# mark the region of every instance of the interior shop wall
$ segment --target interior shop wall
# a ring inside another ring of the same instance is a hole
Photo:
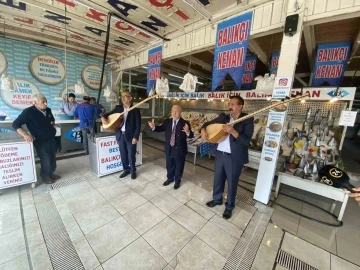
[[[224,103],[220,100],[215,100],[208,102],[208,101],[204,99],[205,100],[171,100],[166,102],[165,111],[165,115],[170,112],[172,105],[176,105],[174,104],[180,105],[183,109],[183,111],[195,111],[203,113],[212,113],[210,112],[220,113],[226,111],[227,113],[228,109],[228,100],[224,100]]]
[[[55,100],[55,97],[59,97],[66,86],[66,80],[63,80],[61,83],[54,85],[45,84],[36,79],[32,74],[29,67],[31,59],[40,54],[46,54],[57,58],[65,65],[65,51],[34,44],[15,40],[0,38],[0,51],[4,54],[7,59],[8,65],[6,72],[13,78],[25,80],[33,84],[39,89],[40,93],[47,97],[48,101],[48,105],[56,114],[59,109],[60,100]],[[66,56],[67,64],[67,77],[68,89],[73,88],[75,83],[81,80],[81,72],[85,66],[92,64],[102,67],[102,59],[91,57],[84,55],[67,52]],[[23,109],[15,108],[9,105],[9,100],[5,101],[4,96],[2,91],[0,101],[0,114],[6,114],[8,119],[14,119],[20,114]],[[100,102],[108,112],[111,108],[111,104],[106,102],[102,92],[100,99]],[[98,94],[98,90],[92,90],[84,85],[86,90],[89,95],[97,98]],[[111,72],[107,72],[108,85],[110,83],[109,76]]]

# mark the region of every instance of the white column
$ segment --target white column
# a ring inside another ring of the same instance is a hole
[[[283,35],[279,60],[277,75],[274,86],[274,92],[277,85],[277,79],[285,77],[290,78],[288,80],[292,87],[301,42],[303,23],[303,19],[306,1],[288,0],[287,12],[287,16],[295,14],[299,14],[297,32],[292,36]],[[264,141],[269,138],[277,142],[277,148],[268,149],[265,145],[263,145],[256,185],[254,195],[254,199],[263,203],[267,204],[269,200],[274,178],[280,145],[280,139],[282,132],[282,130],[276,133],[272,133],[267,127]],[[286,117],[286,113],[279,113],[275,114],[270,111],[267,126],[268,128],[270,124],[275,119],[281,122],[283,127]],[[266,156],[268,160],[264,160]]]

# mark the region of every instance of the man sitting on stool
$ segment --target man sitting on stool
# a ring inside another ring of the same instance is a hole
[[[121,179],[131,173],[131,179],[136,179],[136,170],[135,166],[136,156],[136,145],[140,135],[141,125],[141,118],[140,109],[136,108],[124,114],[122,127],[120,125],[116,131],[116,139],[119,145],[120,150],[120,154],[124,172],[120,176]],[[121,97],[123,105],[118,105],[110,112],[105,114],[101,119],[103,123],[108,123],[107,117],[112,114],[117,113],[121,113],[128,110],[132,105],[132,96],[130,92],[126,91],[122,93]]]
[[[228,194],[225,211],[224,210],[223,216],[225,219],[229,219],[235,206],[235,201],[238,181],[244,164],[248,163],[248,148],[254,129],[254,118],[252,117],[234,125],[223,125],[223,129],[228,135],[211,149],[210,153],[215,155],[214,185],[213,188],[213,200],[205,204],[209,207],[214,207],[223,203],[223,195],[226,178],[228,181]],[[224,113],[220,114],[217,118],[204,124],[201,129],[201,135],[203,140],[207,140],[208,136],[206,129],[207,126],[215,123],[219,123],[223,124],[230,123],[239,118],[243,117],[247,114],[241,112],[244,105],[244,100],[238,96],[231,96],[228,105],[230,114],[228,116]]]
[[[33,142],[35,149],[40,160],[41,168],[40,174],[44,183],[50,184],[61,178],[54,174],[56,167],[56,159],[55,140],[56,130],[54,126],[55,122],[51,109],[47,107],[47,99],[42,94],[36,94],[32,97],[34,105],[24,110],[13,123],[12,126],[27,142]],[[29,134],[22,129],[22,125],[26,125],[31,134]]]
[[[175,181],[174,190],[179,188],[184,169],[185,157],[187,153],[187,138],[193,138],[193,133],[191,130],[190,123],[185,120],[181,117],[182,108],[177,105],[173,105],[171,112],[172,118],[165,120],[162,125],[158,126],[154,125],[154,120],[148,123],[153,132],[165,132],[165,151],[166,157],[167,179],[162,185],[166,186]]]

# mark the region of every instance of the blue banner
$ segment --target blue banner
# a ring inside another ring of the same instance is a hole
[[[252,89],[253,81],[255,73],[257,58],[257,56],[250,56],[252,57],[247,57],[245,63],[243,71],[242,79],[242,83],[241,88],[244,89]]]
[[[241,87],[242,77],[250,33],[253,12],[250,12],[218,24],[216,38],[215,57],[214,61],[211,91],[215,91],[228,73],[231,76],[235,83],[235,90],[239,90]]]
[[[277,75],[278,64],[279,60],[280,52],[273,52],[271,56],[270,71],[270,75],[273,74]]]
[[[314,72],[312,80],[312,86],[339,86],[342,80],[345,71],[347,66],[347,61],[349,57],[351,42],[341,42],[337,43],[318,45],[315,64],[314,68]]]
[[[158,78],[160,78],[160,74],[162,53],[162,45],[148,51],[148,57],[147,78],[147,94],[149,94],[149,93],[153,87],[155,87],[157,77]]]

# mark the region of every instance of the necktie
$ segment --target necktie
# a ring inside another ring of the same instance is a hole
[[[170,141],[170,145],[173,147],[175,144],[175,137],[176,125],[176,121],[173,121],[173,127]]]

